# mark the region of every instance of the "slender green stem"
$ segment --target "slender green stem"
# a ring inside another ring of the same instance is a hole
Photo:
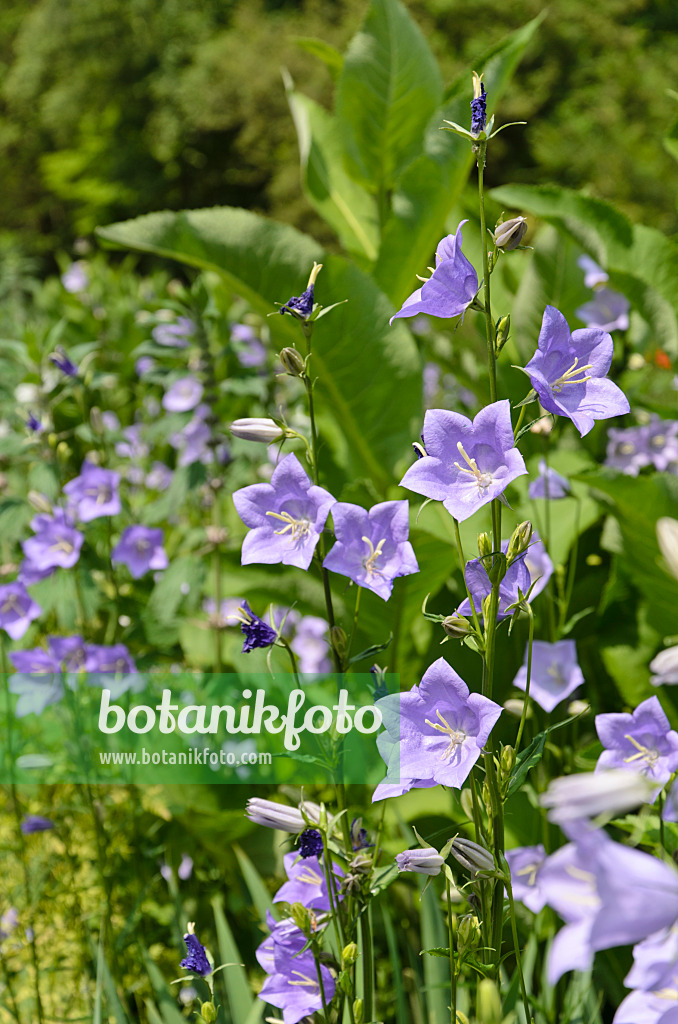
[[[521,427],[526,414],[527,407],[526,405],[521,407],[519,415],[518,421],[514,430],[514,437],[516,440],[520,432]]]
[[[294,652],[285,638],[280,635],[279,641],[286,650],[290,659],[293,673],[297,687],[301,688],[301,686],[298,669],[298,664]]]
[[[317,954],[314,948],[313,952],[316,969],[319,988],[321,997],[323,1012],[323,1017],[326,1023],[329,1024],[329,1017],[322,976],[320,962]]]
[[[451,893],[449,877],[445,877],[448,920],[449,956],[451,985],[451,1024],[457,1024],[457,1015],[456,1011],[457,995],[457,975],[455,958],[456,950],[456,940],[451,901]]]
[[[371,909],[367,908],[363,913],[360,919],[363,961],[363,1019],[367,1022],[371,1022],[373,1018],[374,984],[374,957],[371,922],[369,917]]]
[[[460,567],[468,600],[470,604],[474,623],[479,635],[481,632],[481,628],[479,619],[472,594],[467,584],[465,574],[465,566],[466,564],[458,521],[453,517],[458,555],[460,563]]]
[[[519,978],[523,1003],[525,1011],[527,1024],[533,1020],[525,983],[520,946],[517,930],[515,907],[509,869],[504,859],[505,876],[504,881],[508,897],[511,928],[513,938],[514,950]]]
[[[356,595],[352,625],[351,630],[346,647],[345,662],[347,667],[350,657],[352,644],[355,636],[359,614],[362,589],[363,588],[358,585]]]
[[[384,824],[386,805],[387,801],[383,800],[381,803],[381,808],[373,853],[373,857],[372,861],[373,865],[373,871],[376,869],[378,862],[380,851]]]
[[[659,825],[660,843],[663,850],[668,853],[666,844],[665,829],[663,817],[664,799],[664,794],[662,790],[659,795],[658,800]]]
[[[215,605],[216,609],[215,624],[213,628],[214,644],[215,672],[220,676],[223,671],[221,648],[221,631],[218,624],[221,617],[221,602],[222,598],[221,575],[221,545],[218,538],[214,544],[212,556],[214,579]],[[213,524],[218,527],[218,513],[217,496],[215,492],[213,499]]]
[[[5,957],[0,950],[0,962],[2,965],[4,981],[6,987],[16,1024],[21,1024],[21,1019],[15,997],[11,977]]]
[[[484,198],[484,168],[486,147],[486,143],[480,143],[478,157],[478,185],[482,252],[484,281],[484,309],[488,354],[488,360],[490,371],[490,400],[493,404],[497,399],[496,370],[495,333],[491,310],[490,283],[490,260],[488,250]]]
[[[527,611],[529,618],[529,632],[528,641],[527,664],[525,696],[518,732],[515,744],[515,753],[518,754],[528,712],[532,662],[534,631],[534,618],[531,605],[527,602]]]

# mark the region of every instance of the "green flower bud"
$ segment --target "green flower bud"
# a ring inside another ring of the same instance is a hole
[[[201,1018],[208,1024],[214,1024],[217,1019],[217,1011],[212,1002],[206,1002],[202,1004],[201,1011]]]
[[[481,932],[478,917],[473,914],[466,914],[459,920],[457,936],[458,949],[460,954],[476,949],[479,945],[481,940]]]
[[[334,625],[330,630],[330,641],[333,648],[341,658],[346,653],[347,638],[345,631],[339,626]]]
[[[284,347],[280,353],[280,360],[286,372],[291,375],[297,377],[301,376],[305,368],[305,363],[303,358],[299,352],[293,347]]]
[[[492,872],[496,869],[493,855],[484,847],[464,837],[458,836],[452,842],[450,852],[461,865],[474,877],[480,872]]]
[[[354,941],[345,946],[342,952],[342,957],[341,961],[342,969],[345,969],[355,963],[357,959],[357,945]]]
[[[446,617],[442,622],[443,629],[447,636],[454,639],[461,639],[474,633],[474,629],[470,622],[464,617],[454,614]]]
[[[293,903],[290,907],[290,913],[295,924],[307,935],[310,933],[310,911],[300,903]]]
[[[510,539],[506,557],[508,562],[513,561],[527,550],[532,536],[533,529],[530,521],[524,521],[515,529]]]
[[[465,815],[469,820],[473,820],[473,796],[470,788],[461,790],[460,801],[462,809]]]
[[[511,319],[510,314],[501,317],[496,326],[496,351],[499,352],[507,342],[509,337]]]
[[[356,999],[353,1004],[353,1012],[354,1016],[355,1024],[363,1024],[364,1016],[364,1007],[362,999]]]
[[[500,765],[499,770],[500,782],[502,786],[507,783],[514,769],[516,761],[516,754],[514,748],[509,745],[502,747],[500,758]]]
[[[479,1024],[502,1024],[503,1014],[500,994],[494,981],[488,978],[485,978],[480,981],[478,988],[476,1012]]]
[[[520,244],[527,230],[527,222],[524,216],[517,216],[505,222],[496,224],[494,235],[494,239],[496,246],[506,252],[516,249]]]
[[[51,505],[47,498],[42,494],[34,490],[30,490],[28,494],[28,502],[32,509],[39,513],[51,515],[53,510]]]
[[[489,535],[485,532],[478,534],[478,544],[479,556],[483,558],[491,555],[493,548]]]

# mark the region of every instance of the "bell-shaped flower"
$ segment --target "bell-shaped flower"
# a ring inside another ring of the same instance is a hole
[[[584,683],[584,677],[577,661],[576,643],[572,640],[565,640],[554,643],[543,641],[533,641],[530,687],[530,695],[540,707],[549,713],[575,690]],[[514,680],[514,685],[522,690],[526,690],[528,649],[526,649],[524,664],[519,670]]]
[[[390,599],[394,578],[418,572],[419,568],[412,546],[408,541],[409,529],[409,506],[406,500],[380,503],[368,511],[356,505],[338,502],[332,508],[332,517],[337,541],[324,560],[325,568],[349,577],[358,585],[372,590],[385,600]]]
[[[411,317],[422,313],[441,318],[451,318],[462,314],[474,299],[479,287],[476,271],[461,250],[462,240],[462,227],[468,221],[464,220],[459,225],[455,234],[451,234],[442,239],[436,249],[436,266],[429,279],[406,299],[401,308],[391,319]]]
[[[627,330],[629,325],[629,313],[630,303],[624,295],[608,288],[598,288],[594,294],[594,298],[576,310],[574,314],[590,328],[597,328],[609,332],[613,330]]]
[[[280,461],[273,472],[270,483],[253,484],[234,492],[233,499],[238,515],[250,529],[244,540],[242,550],[242,564],[263,563],[268,564],[281,563],[308,569],[331,507],[336,501],[328,491],[312,483],[294,454],[289,454]]]
[[[440,658],[427,669],[420,683],[407,693],[389,695],[377,701],[375,706],[381,711],[387,738],[377,746],[387,763],[387,777],[375,790],[373,801],[412,789],[440,784],[460,788],[470,772],[502,711],[501,707],[480,694],[470,693],[465,683],[444,659]]]
[[[288,879],[274,895],[273,902],[301,903],[305,907],[319,911],[330,911],[331,905],[324,868],[320,864],[317,856],[302,858],[296,850],[285,855],[283,860]],[[332,865],[337,890],[343,873],[337,865]],[[341,894],[337,893],[338,899],[344,899]]]
[[[400,485],[427,497],[440,501],[457,521],[464,521],[485,505],[501,495],[512,480],[527,473],[523,457],[515,446],[509,400],[503,400],[489,405],[480,411],[472,421],[463,415],[445,410],[430,410],[425,414],[422,438],[426,454],[407,470]]]
[[[538,350],[525,367],[542,407],[552,414],[570,418],[583,436],[591,430],[595,421],[625,414],[630,410],[629,402],[619,387],[607,378],[613,355],[612,337],[602,329],[580,329],[571,333],[564,315],[553,306],[546,306],[538,342]]]
[[[540,869],[546,858],[546,853],[543,845],[514,848],[506,851],[506,858],[511,874],[511,882],[514,898],[521,902],[533,912],[538,913],[546,904],[546,899],[540,885]]]
[[[19,582],[0,585],[0,627],[14,640],[19,640],[26,632],[31,622],[42,614],[42,609],[31,597],[23,583]]]
[[[565,497],[571,493],[568,480],[546,464],[545,460],[541,459],[539,463],[539,474],[536,479],[529,484],[528,495],[530,499],[537,499],[556,500]]]
[[[99,467],[85,460],[80,475],[67,483],[63,489],[68,498],[69,510],[74,512],[81,522],[88,522],[100,517],[116,515],[122,510],[118,488],[119,488],[120,476],[117,472]]]
[[[633,713],[606,713],[597,715],[595,721],[598,736],[605,749],[599,758],[596,769],[625,768],[641,772],[656,783],[655,796],[678,768],[678,733],[670,728],[670,723],[657,697],[653,696],[638,705]]]

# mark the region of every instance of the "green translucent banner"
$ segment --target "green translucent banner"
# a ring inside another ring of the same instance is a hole
[[[385,777],[385,765],[377,749],[376,738],[383,729],[375,698],[399,690],[397,675],[380,680],[377,694],[372,674],[301,676],[288,673],[221,675],[181,672],[153,671],[118,676],[87,673],[29,675],[18,673],[2,679],[5,696],[0,713],[0,783],[159,784],[322,784],[330,782],[376,784]]]

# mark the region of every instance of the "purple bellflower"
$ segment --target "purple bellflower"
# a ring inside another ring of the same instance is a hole
[[[673,685],[678,684],[678,646],[673,646],[661,651],[650,663],[650,670],[654,673],[649,680],[654,686],[665,685]]]
[[[194,377],[186,376],[174,382],[165,393],[162,400],[163,408],[171,412],[184,412],[194,409],[201,401],[204,391],[203,385]]]
[[[539,462],[539,474],[536,479],[529,484],[528,495],[530,499],[537,499],[556,500],[568,496],[571,492],[568,480],[546,464],[542,458]]]
[[[78,635],[64,637],[60,636],[48,636],[48,643],[50,655],[57,662],[58,668],[70,672],[77,672],[83,670],[91,671],[96,667],[96,660],[92,655],[89,646],[85,644],[82,637]]]
[[[167,568],[169,563],[168,558],[163,546],[163,530],[159,528],[151,528],[140,525],[133,525],[124,530],[120,540],[111,553],[111,562],[126,564],[133,578],[138,579],[150,570],[162,570]]]
[[[323,842],[321,834],[317,829],[307,828],[299,835],[298,844],[299,855],[304,859],[314,856],[317,857],[321,855],[323,851]]]
[[[296,850],[284,855],[284,865],[288,879],[274,895],[273,902],[301,903],[304,907],[318,911],[330,911],[330,901],[324,869],[321,867],[317,856],[313,855],[303,858]],[[344,874],[338,866],[333,865],[334,876],[339,880]],[[343,899],[342,894],[338,893],[338,899]]]
[[[670,728],[670,723],[657,697],[653,696],[638,705],[633,713],[608,713],[596,715],[595,723],[598,736],[605,749],[599,758],[596,769],[625,768],[641,772],[657,783],[656,796],[678,767],[678,733]]]
[[[575,690],[584,683],[584,677],[577,661],[576,643],[572,640],[564,640],[554,643],[543,641],[534,641],[533,646],[530,696],[542,708],[549,713]],[[514,686],[526,690],[528,652],[526,648],[524,664],[519,670],[514,680]]]
[[[487,100],[485,88],[478,77],[476,86],[476,78],[474,76],[474,97],[471,103],[471,134],[477,136],[486,129],[486,104]]]
[[[626,414],[630,409],[628,401],[620,388],[606,377],[613,356],[613,343],[610,335],[601,329],[582,329],[571,332],[563,314],[553,306],[546,306],[539,337],[537,351],[525,368],[542,407],[550,413],[570,418],[583,437],[591,430],[596,420]]]
[[[678,1024],[678,971],[675,971],[665,984],[652,991],[637,990],[630,993],[622,1002],[617,1010],[613,1019],[613,1024]]]
[[[629,312],[630,304],[624,295],[608,288],[598,288],[595,293],[593,299],[577,309],[574,314],[590,328],[597,328],[604,331],[610,332],[614,330],[627,330],[629,325]]]
[[[440,874],[445,860],[435,848],[422,848],[418,847],[404,851],[396,855],[396,862],[399,872],[408,871],[434,876]]]
[[[382,713],[386,732],[378,736],[378,748],[387,765],[387,777],[375,790],[373,801],[401,794],[413,788],[426,788],[438,784],[460,788],[480,755],[483,746],[502,711],[501,707],[478,693],[470,693],[465,683],[444,659],[440,658],[427,669],[420,683],[407,693],[387,695],[375,703]]]
[[[54,830],[55,826],[54,822],[49,818],[39,815],[26,815],[22,820],[20,826],[22,833],[26,835],[41,832]]]
[[[50,360],[65,376],[73,378],[77,377],[78,371],[78,367],[68,357],[62,346],[57,346],[55,354],[50,356]]]
[[[419,568],[413,549],[407,538],[409,534],[409,506],[406,500],[385,502],[375,505],[369,512],[356,505],[338,502],[332,506],[332,515],[337,541],[324,560],[324,567],[351,579],[358,585],[369,589],[385,600],[390,599],[394,578],[418,572]]]
[[[640,469],[653,464],[658,471],[671,470],[678,461],[678,421],[667,421],[654,417],[649,424],[623,429],[609,429],[608,434],[608,441],[605,464],[631,476],[637,476]]]
[[[501,495],[511,481],[528,472],[522,456],[515,446],[509,400],[492,403],[480,411],[473,421],[462,415],[446,410],[430,410],[425,414],[423,436],[426,454],[407,470],[400,485],[430,498],[442,501],[445,509],[461,523],[483,506]]]
[[[296,626],[294,635],[290,642],[290,647],[298,659],[300,674],[317,674],[331,671],[332,662],[329,656],[330,647],[327,639],[329,628],[328,622],[321,617],[308,615],[301,618]]]
[[[50,654],[41,649],[37,649],[10,652],[9,657],[17,672],[9,678],[9,691],[18,696],[15,714],[18,719],[32,713],[40,716],[46,707],[57,703],[64,697],[64,688],[58,661]]]
[[[289,454],[280,461],[273,472],[270,483],[253,484],[234,492],[233,501],[239,516],[250,529],[244,540],[242,550],[242,564],[260,563],[271,564],[280,562],[304,569],[308,569],[330,509],[336,500],[324,489],[312,483],[294,454]]]
[[[311,950],[303,951],[306,941],[304,934],[290,918],[277,923],[269,913],[267,919],[272,934],[261,943],[256,952],[257,961],[269,975],[259,994],[259,998],[283,1010],[283,1024],[294,1024],[322,1009],[323,1003],[329,1004],[334,996],[335,982],[330,970],[323,965],[319,966],[323,990],[321,994],[315,960]]]
[[[89,282],[89,276],[86,269],[87,265],[84,261],[76,261],[71,263],[64,273],[62,274],[60,279],[63,286],[66,291],[72,294],[84,292],[88,288]]]
[[[546,858],[546,854],[544,846],[540,844],[535,846],[521,847],[506,851],[506,858],[511,874],[511,881],[514,898],[520,901],[534,913],[538,913],[546,904],[546,899],[540,888],[539,877],[540,869]]]
[[[609,279],[608,274],[590,257],[584,254],[577,259],[577,263],[581,269],[585,270],[584,286],[593,289],[600,285],[605,284]]]
[[[88,522],[100,517],[116,515],[122,510],[118,490],[120,477],[117,472],[99,467],[84,461],[80,475],[67,483],[63,489],[68,498],[69,509],[74,511],[81,522]]]
[[[230,337],[232,342],[236,343],[235,348],[237,358],[242,367],[252,368],[264,365],[267,359],[267,349],[253,328],[247,324],[236,323],[232,325]]]
[[[242,616],[241,620],[241,631],[245,637],[241,653],[248,653],[257,648],[263,648],[270,647],[278,638],[277,631],[252,612],[247,602],[243,601],[240,611]]]
[[[78,561],[84,537],[75,527],[71,516],[63,509],[55,508],[53,515],[41,514],[34,517],[30,525],[36,535],[21,543],[30,567],[39,571],[52,570],[57,567],[72,568]]]
[[[519,591],[524,596],[530,591],[530,603],[542,592],[553,572],[553,565],[538,534],[534,531],[527,551],[512,562],[500,584],[499,593],[498,619],[502,619],[513,613],[508,609],[519,600]],[[485,561],[478,559],[474,559],[466,563],[465,570],[466,583],[473,599],[476,612],[481,618],[483,601],[491,594],[491,586]],[[457,613],[462,616],[468,616],[472,613],[470,603],[467,597],[458,608]],[[502,542],[502,552],[506,554],[509,542],[506,540]]]
[[[151,334],[154,341],[158,344],[165,347],[184,348],[188,346],[188,339],[194,335],[195,331],[195,323],[187,317],[179,317],[175,323],[160,323],[152,330]]]
[[[670,985],[678,967],[678,921],[672,925],[652,934],[635,946],[633,951],[634,965],[625,979],[625,985],[630,988],[651,991],[663,988]]]
[[[445,319],[455,317],[463,313],[474,299],[479,287],[477,275],[473,266],[462,252],[462,227],[467,221],[463,220],[459,225],[455,234],[450,234],[441,240],[436,249],[436,267],[432,271],[431,277],[423,282],[422,287],[413,292],[405,301],[399,311],[391,318],[390,323],[397,318],[406,318],[423,313]]]
[[[187,948],[187,956],[181,961],[180,966],[186,970],[190,971],[203,977],[210,975],[213,969],[207,957],[206,951],[195,934],[193,924],[189,923],[187,932],[184,936],[184,941]]]
[[[0,628],[5,630],[13,640],[19,640],[26,632],[31,622],[40,616],[42,609],[31,597],[22,582],[15,582],[0,586]]]

